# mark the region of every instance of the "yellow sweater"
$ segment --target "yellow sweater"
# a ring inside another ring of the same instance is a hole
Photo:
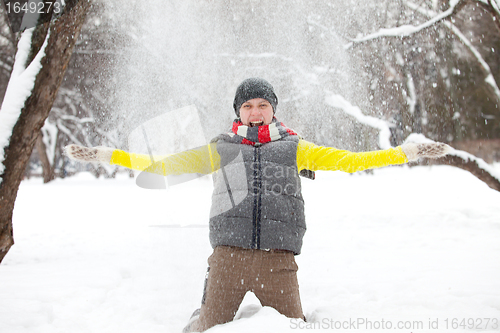
[[[368,169],[384,167],[390,165],[407,163],[408,159],[400,147],[376,151],[356,153],[331,147],[319,146],[301,139],[297,147],[297,163],[298,171],[305,169],[314,171],[323,170],[333,171],[338,170],[351,173]],[[110,164],[122,166],[131,169],[165,175],[178,175],[188,173],[210,174],[220,168],[220,157],[216,149],[216,142],[207,145],[175,154],[163,156],[153,156],[154,161],[151,161],[150,155],[129,153],[119,150],[113,152]]]

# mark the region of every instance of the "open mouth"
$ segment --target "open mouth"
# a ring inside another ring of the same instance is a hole
[[[250,127],[262,126],[263,125],[263,121],[251,121],[250,123]]]

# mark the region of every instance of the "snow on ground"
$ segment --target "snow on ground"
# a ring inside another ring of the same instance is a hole
[[[420,332],[460,331],[474,326],[484,332],[500,329],[500,195],[465,171],[445,166],[431,167],[391,167],[375,171],[374,175],[319,172],[315,181],[303,180],[308,226],[302,254],[297,258],[303,307],[309,322],[287,319],[270,308],[263,308],[254,315],[214,328],[208,332],[269,332],[326,331],[340,327],[352,332],[372,328],[377,331]],[[14,213],[15,244],[0,266],[0,333],[41,332],[180,332],[193,311],[200,304],[207,257],[211,254],[207,224],[212,183],[208,177],[173,187],[167,191],[145,190],[137,187],[132,179],[96,180],[87,174],[42,185],[40,179],[24,181],[21,185]],[[259,302],[249,293],[241,307],[246,310]]]

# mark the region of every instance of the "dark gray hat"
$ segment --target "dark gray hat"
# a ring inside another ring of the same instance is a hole
[[[233,105],[235,112],[238,117],[241,115],[239,111],[243,103],[249,100],[256,98],[261,98],[266,99],[270,103],[273,108],[274,113],[276,112],[276,108],[278,103],[278,99],[274,92],[273,86],[265,80],[260,78],[250,78],[243,81],[237,88],[234,100]]]

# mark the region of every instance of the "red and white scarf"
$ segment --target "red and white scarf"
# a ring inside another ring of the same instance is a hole
[[[234,120],[231,132],[224,134],[222,134],[213,139],[212,142],[216,142],[221,138],[229,136],[231,142],[256,146],[260,146],[263,144],[274,141],[279,140],[288,136],[297,135],[297,133],[290,129],[273,117],[272,123],[268,125],[250,127],[243,124],[239,118]],[[315,172],[307,169],[302,169],[299,174],[303,177],[311,179],[315,179]]]
[[[273,141],[279,140],[285,137],[292,135],[298,135],[297,133],[290,129],[286,127],[283,123],[278,121],[274,116],[271,124],[253,127],[248,126],[243,124],[239,118],[233,120],[232,133],[241,138],[241,143],[255,146],[257,144],[264,144]]]

